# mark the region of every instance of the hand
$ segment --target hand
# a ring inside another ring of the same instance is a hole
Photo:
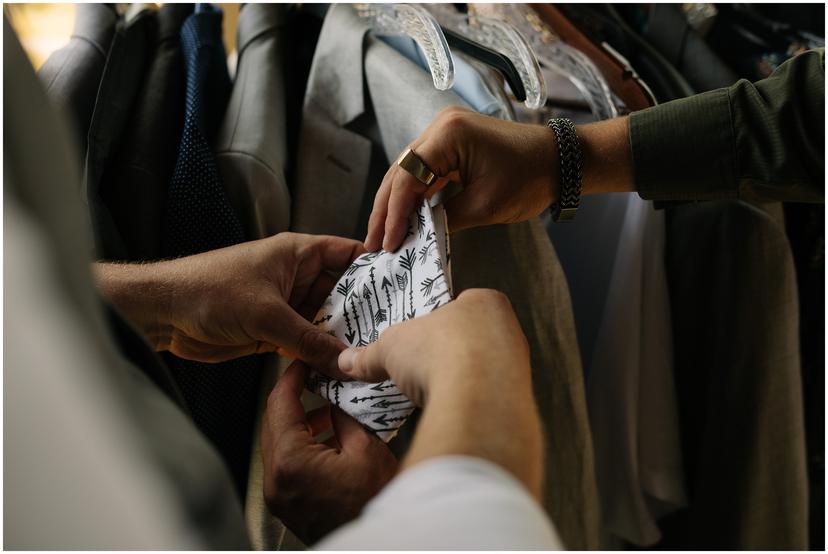
[[[346,349],[340,356],[340,366],[344,373],[358,380],[377,381],[390,377],[413,402],[425,407],[412,444],[403,463],[403,470],[429,458],[450,455],[474,456],[486,459],[501,466],[523,482],[531,493],[539,498],[543,476],[541,427],[532,391],[530,358],[527,342],[506,295],[495,291],[478,289],[465,291],[454,301],[425,316],[393,326],[384,331],[379,340],[362,349]]]
[[[555,134],[545,126],[521,124],[501,120],[452,106],[441,111],[427,129],[410,146],[429,168],[439,177],[429,188],[395,164],[388,170],[376,195],[365,244],[370,252],[381,247],[392,252],[398,248],[405,236],[409,216],[424,198],[432,195],[451,180],[460,182],[464,190],[446,203],[448,221],[452,231],[483,225],[521,221],[537,216],[552,203],[557,192],[558,164]]]
[[[396,474],[398,463],[386,445],[337,408],[329,405],[306,414],[299,400],[302,392],[307,369],[301,362],[294,362],[277,383],[269,397],[262,427],[262,449],[264,465],[264,496],[269,510],[307,544],[312,544],[334,529],[356,517],[365,505]],[[332,427],[334,431],[333,438],[325,443],[317,443],[313,438]]]
[[[504,368],[510,368],[512,378],[531,378],[528,344],[508,298],[500,292],[484,289],[472,289],[463,292],[452,302],[425,316],[409,320],[386,329],[377,341],[365,347],[345,349],[339,356],[339,368],[351,378],[362,381],[375,382],[391,378],[404,394],[419,406],[424,406],[429,395],[435,388],[450,388],[452,383],[474,381],[478,383],[499,382],[503,376]]]
[[[335,377],[343,377],[337,367],[337,355],[346,346],[337,339],[313,326],[310,321],[337,281],[328,271],[342,271],[364,250],[360,242],[336,237],[282,233],[275,236],[183,258],[149,264],[96,264],[97,278],[103,291],[144,333],[157,350],[167,350],[185,359],[207,362],[219,362],[255,353],[275,351],[289,357],[298,357],[317,369]]]

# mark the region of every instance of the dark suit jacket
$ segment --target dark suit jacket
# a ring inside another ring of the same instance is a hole
[[[112,260],[128,259],[127,251],[113,217],[101,196],[104,174],[114,154],[118,149],[128,122],[131,117],[145,77],[150,48],[154,41],[156,26],[154,11],[144,10],[127,22],[120,21],[117,26],[99,88],[89,129],[83,185],[90,209],[98,258]]]
[[[40,69],[38,73],[48,96],[57,106],[68,114],[73,126],[73,134],[82,153],[86,150],[87,135],[97,92],[115,30],[117,17],[114,7],[104,4],[77,4],[74,31],[67,45],[52,53]]]
[[[163,227],[167,192],[175,164],[183,125],[185,93],[185,72],[180,43],[180,32],[183,21],[193,10],[192,4],[166,4],[158,11],[153,24],[153,41],[147,45],[148,66],[130,116],[120,141],[118,151],[107,164],[100,187],[100,194],[122,241],[126,258],[130,260],[151,260],[160,257],[160,234]]]

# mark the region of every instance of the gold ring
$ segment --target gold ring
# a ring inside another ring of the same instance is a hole
[[[407,148],[400,156],[397,161],[396,164],[410,174],[426,186],[430,186],[437,177],[416,154],[411,148]]]

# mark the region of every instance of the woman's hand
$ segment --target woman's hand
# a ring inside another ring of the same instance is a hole
[[[156,350],[167,350],[185,359],[207,362],[219,362],[255,353],[276,352],[305,361],[312,367],[335,377],[342,377],[337,364],[337,356],[346,346],[334,337],[320,330],[309,322],[337,281],[328,271],[343,271],[364,249],[360,242],[336,237],[282,233],[275,236],[183,258],[147,264],[95,264],[96,277],[104,295],[142,331]]]
[[[388,170],[376,195],[365,244],[369,252],[380,248],[395,251],[404,239],[409,216],[424,197],[429,197],[451,181],[458,181],[464,190],[446,203],[449,224],[452,231],[489,224],[517,222],[537,216],[554,201],[557,189],[558,165],[554,132],[544,126],[522,124],[500,120],[461,108],[452,107],[441,111],[427,129],[410,146],[421,159],[439,178],[429,188],[395,164]]]

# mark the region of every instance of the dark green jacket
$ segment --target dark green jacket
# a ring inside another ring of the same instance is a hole
[[[727,198],[819,202],[824,202],[824,49],[816,49],[801,54],[783,64],[769,78],[753,83],[743,79],[729,87],[670,102],[632,114],[630,118],[631,144],[637,188],[642,198],[653,200],[697,200]]]

